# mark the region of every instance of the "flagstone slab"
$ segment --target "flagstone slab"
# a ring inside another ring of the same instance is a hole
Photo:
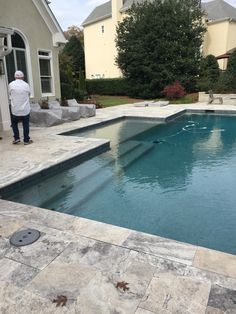
[[[19,247],[10,246],[5,255],[5,256],[18,262],[35,268],[42,269],[50,263],[65,249],[68,244],[69,243],[61,240],[57,240],[57,238],[46,234],[41,234],[40,238],[34,243],[30,245]]]
[[[87,237],[97,240],[114,244],[119,245],[120,245],[126,240],[130,233],[130,230],[112,225],[107,224],[82,218],[77,218],[76,220],[75,218],[72,228],[74,233],[79,234],[81,234]]]
[[[25,221],[22,219],[18,219],[10,217],[4,216],[5,215],[0,215],[0,236],[5,237],[11,236],[14,233],[24,225]]]
[[[236,280],[236,255],[233,255],[208,249],[204,248],[198,248],[195,256],[193,265],[194,267],[214,272],[230,277],[235,278]]]
[[[142,252],[143,252],[168,259],[188,265],[191,265],[196,251],[196,247],[182,242],[179,242],[160,237],[147,234],[139,232],[132,231],[128,237],[122,245],[125,247]]]
[[[59,314],[70,313],[70,308],[68,304],[64,307],[56,307],[56,304],[49,299],[45,299],[31,292],[24,290],[6,282],[0,281],[0,313],[9,314]]]
[[[227,311],[227,313],[229,312],[236,313],[236,290],[232,290],[221,287],[217,285],[213,285],[211,289],[210,295],[209,297],[208,306],[221,310],[224,312]]]
[[[126,314],[131,314],[135,312],[139,303],[141,299],[141,295],[135,291],[135,287],[131,284],[129,286],[129,290],[124,291],[116,288],[114,284],[111,280],[100,273],[97,273],[95,277],[90,281],[88,285],[82,288],[79,296],[77,300],[77,307],[81,312],[79,313],[94,314],[109,314],[113,313]]]
[[[207,283],[203,283],[193,279],[181,276],[174,276],[170,274],[163,274],[157,278],[153,278],[140,305],[140,307],[155,313],[161,314],[178,313],[205,314],[207,304],[211,286]]]
[[[3,258],[6,254],[10,247],[10,244],[8,239],[3,237],[0,237],[0,258]]]
[[[236,290],[236,280],[235,278],[231,278],[227,276],[222,275],[215,272],[212,272],[189,266],[188,265],[184,274],[186,276],[187,276],[198,279],[199,280],[212,283],[212,284],[216,284],[222,287],[232,290]]]
[[[153,312],[151,312],[147,310],[140,308],[139,307],[135,313],[136,314],[156,314]]]
[[[39,270],[35,268],[16,262],[7,258],[2,258],[4,259],[0,259],[0,281],[3,281],[14,284],[14,285],[19,287],[23,287],[36,276],[39,272]]]
[[[76,263],[93,267],[100,271],[105,272],[111,274],[115,274],[116,277],[128,273],[138,277],[145,282],[150,280],[153,275],[155,270],[155,266],[150,263],[148,257],[146,259],[143,257],[139,258],[139,253],[117,246],[81,237],[77,243],[71,243],[62,253],[55,261],[56,262],[71,264],[72,263]]]
[[[82,287],[86,286],[89,282],[96,274],[96,270],[91,267],[83,265],[72,263],[70,264],[53,262],[36,276],[26,287],[27,290],[40,295],[42,297],[49,299],[51,299],[58,295],[63,295],[74,302],[76,301]]]
[[[218,309],[211,307],[207,307],[206,312],[206,314],[233,314],[235,314],[231,312],[231,313],[227,311],[227,313],[226,312],[219,309]]]

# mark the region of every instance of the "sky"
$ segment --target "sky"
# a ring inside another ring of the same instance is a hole
[[[70,26],[75,25],[80,27],[82,23],[94,9],[97,6],[108,1],[109,0],[50,0],[51,2],[50,7],[58,21],[63,30],[65,30]],[[236,0],[226,0],[227,2],[236,7]],[[209,2],[206,0],[202,2]]]

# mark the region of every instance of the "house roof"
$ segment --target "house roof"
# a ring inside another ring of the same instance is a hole
[[[222,0],[214,0],[206,3],[202,3],[202,6],[203,8],[206,12],[208,16],[208,19],[213,21],[220,20],[227,18],[234,19],[236,20],[236,8],[232,6],[226,2]]]
[[[236,20],[236,8],[232,6],[223,0],[214,0],[206,3],[202,3],[202,7],[206,12],[208,16],[208,19],[214,21],[229,18]],[[82,24],[82,26],[86,26],[110,17],[112,16],[111,0],[95,8]],[[120,11],[123,12],[127,10],[133,3],[139,3],[145,1],[143,0],[123,0],[123,5]]]
[[[91,24],[96,22],[107,18],[112,16],[112,14],[111,1],[109,1],[105,3],[96,7],[91,13],[85,20],[82,24],[84,26]]]
[[[236,52],[236,47],[231,49],[230,50],[223,54],[216,57],[218,60],[221,59],[226,59],[227,58],[228,59],[235,50]]]
[[[32,1],[42,17],[46,24],[52,34],[53,42],[54,46],[58,46],[60,44],[65,44],[67,41],[61,28],[57,20],[54,15],[49,6],[49,1],[47,0],[32,0]]]

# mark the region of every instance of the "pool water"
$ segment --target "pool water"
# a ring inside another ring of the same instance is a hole
[[[129,119],[73,135],[103,138],[111,138],[111,150],[85,162],[71,169],[63,171],[52,177],[31,187],[13,195],[9,199],[99,221],[169,238],[231,253],[236,254],[236,118],[229,116],[203,115],[186,115],[172,122],[165,124],[161,124],[155,121]]]

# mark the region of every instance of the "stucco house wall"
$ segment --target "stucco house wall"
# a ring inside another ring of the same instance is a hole
[[[50,26],[50,18],[48,18],[48,13],[43,5],[39,8],[45,16],[41,15],[35,4],[41,1],[25,0],[12,0],[8,1],[4,0],[0,0],[0,25],[14,29],[24,40],[26,48],[26,52],[28,76],[28,81],[31,87],[32,99],[37,101],[48,96],[51,99],[60,98],[61,93],[60,90],[59,65],[58,60],[59,44],[55,42],[55,36],[58,31],[55,26],[53,30],[53,22]],[[52,92],[44,95],[41,90],[41,85],[39,67],[39,60],[38,51],[40,50],[50,52],[51,60],[52,82]],[[61,42],[66,41],[63,35]]]
[[[120,77],[121,73],[119,69],[115,64],[116,51],[115,42],[115,30],[112,18],[109,18],[87,26],[84,30],[84,46],[86,58],[85,57],[86,73],[86,77],[91,79],[94,78],[107,78]]]
[[[228,38],[227,51],[231,50],[231,49],[236,47],[236,20],[233,20],[229,21],[229,23]]]
[[[229,22],[227,21],[223,21],[221,22],[209,23],[207,27],[207,31],[205,35],[203,46],[203,55],[206,56],[210,54],[217,56],[224,54],[227,50],[228,42],[229,26]],[[226,60],[218,60],[219,64],[221,68],[225,68],[225,64]]]

